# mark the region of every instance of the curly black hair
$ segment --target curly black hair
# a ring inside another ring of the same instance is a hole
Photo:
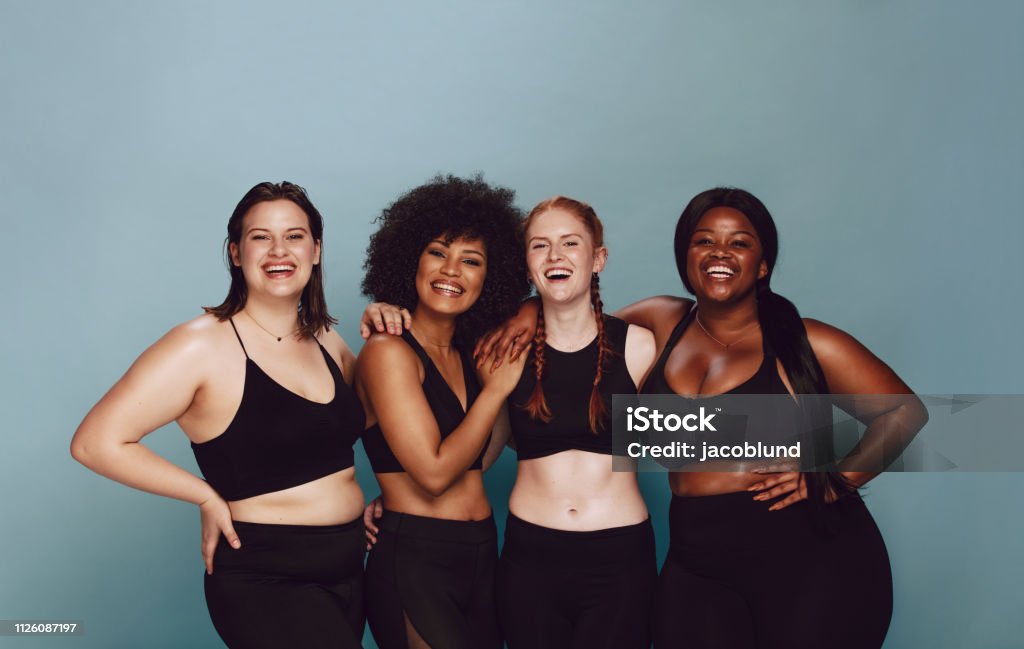
[[[514,314],[529,291],[524,249],[520,231],[522,213],[514,204],[514,190],[487,184],[480,175],[465,179],[450,175],[436,175],[428,182],[405,193],[383,211],[376,220],[380,225],[378,231],[371,236],[364,268],[366,272],[362,284],[362,292],[372,300],[400,306],[412,311],[418,303],[415,280],[421,254],[431,240],[441,237],[448,243],[461,238],[480,238],[486,243],[487,273],[480,297],[469,310],[457,317],[455,338],[458,345],[472,345],[479,336]]]

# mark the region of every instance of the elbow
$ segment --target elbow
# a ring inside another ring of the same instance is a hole
[[[928,422],[930,416],[925,405],[917,395],[911,394],[911,399],[904,405],[905,420],[916,435]]]
[[[92,459],[89,448],[85,441],[76,436],[72,441],[70,447],[70,453],[73,459],[85,466],[89,467]]]
[[[448,489],[450,485],[450,482],[439,477],[431,477],[419,483],[422,489],[428,493],[431,497],[436,498],[441,497]]]
[[[416,475],[410,474],[418,486],[432,498],[437,498],[443,495],[449,488],[454,480],[436,472],[422,473]]]
[[[929,420],[930,416],[927,409],[922,402],[918,398],[917,403],[917,411],[918,431],[925,426]]]

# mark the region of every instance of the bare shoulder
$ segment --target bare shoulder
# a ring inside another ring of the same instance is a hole
[[[121,380],[133,385],[139,381],[162,380],[172,380],[196,389],[218,374],[219,367],[244,356],[227,321],[217,321],[215,316],[206,314],[182,323],[174,327],[142,353]]]
[[[802,318],[807,333],[808,339],[815,354],[821,360],[841,357],[851,353],[857,353],[865,348],[851,335],[836,327],[812,318]]]
[[[224,343],[230,339],[235,339],[230,324],[226,321],[220,321],[214,316],[207,313],[175,326],[153,345],[151,349],[188,357],[193,360],[209,357],[224,349]]]
[[[899,394],[910,393],[910,389],[888,365],[852,336],[841,329],[807,317],[804,322],[812,349],[823,370],[831,391],[837,394]]]
[[[399,336],[383,333],[374,333],[365,343],[359,355],[357,367],[357,371],[360,376],[364,376],[369,372],[398,369],[411,366],[415,367],[418,362],[416,354],[410,346]]]

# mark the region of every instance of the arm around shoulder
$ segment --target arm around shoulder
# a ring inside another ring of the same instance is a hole
[[[633,303],[614,312],[613,314],[629,323],[658,333],[659,329],[667,325],[671,327],[686,314],[693,302],[689,299],[667,295],[661,295],[643,299]]]

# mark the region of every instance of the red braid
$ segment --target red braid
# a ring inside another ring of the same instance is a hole
[[[591,431],[597,433],[603,426],[603,418],[609,408],[600,395],[599,386],[608,357],[615,352],[610,347],[606,338],[603,317],[603,307],[598,288],[598,275],[594,273],[591,281],[590,294],[598,331],[598,360],[588,410]],[[589,232],[595,250],[604,246],[603,239],[603,226],[592,207],[584,202],[563,196],[555,196],[540,203],[533,209],[523,223],[523,232],[529,229],[530,224],[535,218],[551,209],[563,209],[572,213],[582,222]],[[543,308],[538,313],[537,327],[533,343],[536,382],[529,400],[522,406],[532,417],[548,423],[551,419],[551,412],[546,402],[541,384],[544,371],[544,344],[545,338]]]
[[[542,383],[544,364],[545,334],[543,307],[538,312],[537,325],[533,343],[535,374],[535,385],[529,398],[524,406],[531,418],[540,420],[547,424],[553,417],[547,403],[543,392]]]
[[[597,328],[598,354],[596,371],[589,402],[589,420],[591,431],[596,434],[604,426],[603,419],[607,411],[607,405],[600,394],[599,387],[608,357],[612,351],[607,340],[603,318],[603,305],[599,292],[599,275],[595,272],[592,276],[590,291],[591,300],[594,310]]]

